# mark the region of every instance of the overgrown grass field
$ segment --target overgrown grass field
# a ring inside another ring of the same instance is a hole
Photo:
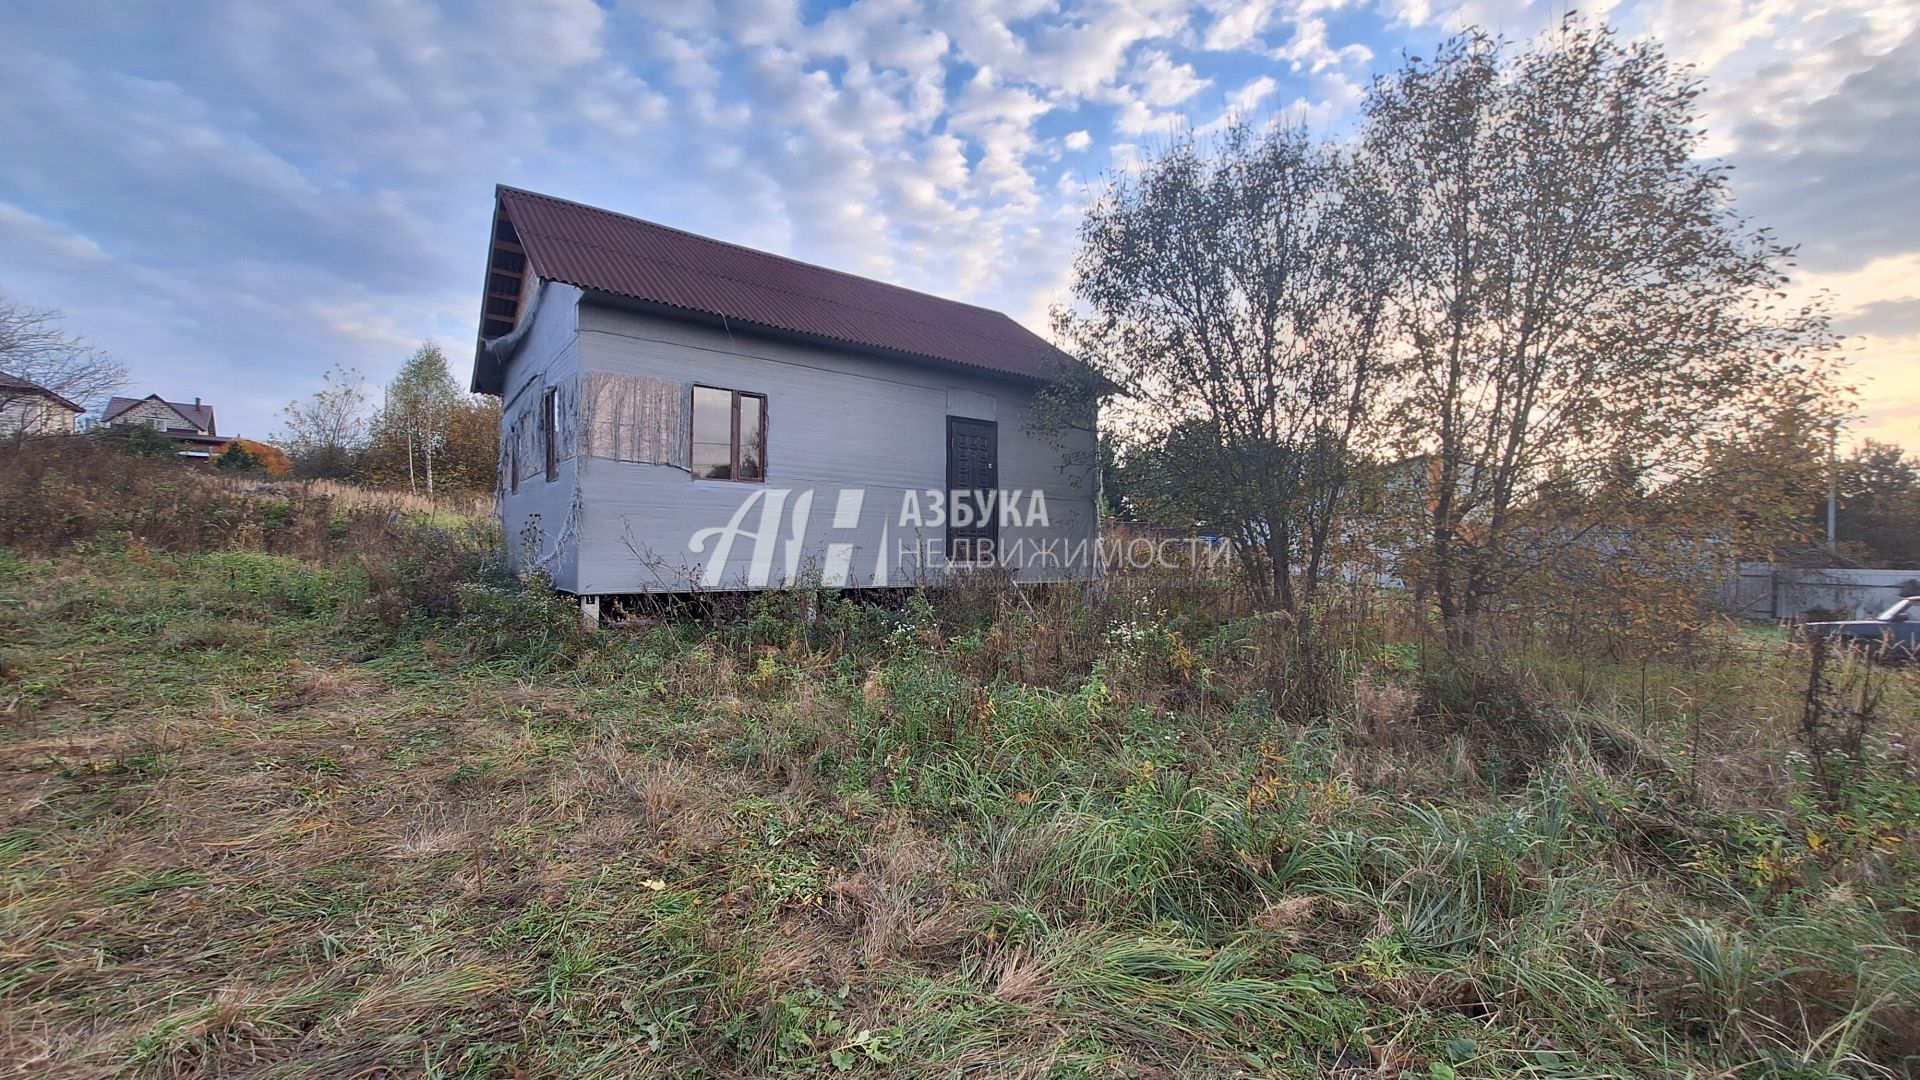
[[[883,608],[778,594],[707,619],[582,634],[570,605],[486,570],[487,534],[388,519],[380,545],[335,509],[296,545],[275,540],[290,518],[229,549],[139,525],[0,553],[0,1062],[30,1076],[906,1076],[1120,1077],[1901,1076],[1920,1065],[1916,758],[1920,673],[1836,662],[1824,725],[1803,733],[1808,662],[1792,645],[1725,630],[1658,660],[1607,660],[1522,641],[1484,662],[1447,661],[1388,600],[1356,599],[1330,611],[1312,649],[1282,620],[1246,613],[1194,582],[1119,581],[1096,600],[985,588]]]

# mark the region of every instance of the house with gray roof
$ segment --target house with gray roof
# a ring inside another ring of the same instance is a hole
[[[1002,313],[762,252],[585,205],[504,186],[496,189],[472,390],[503,400],[499,500],[511,561],[522,570],[543,569],[559,589],[582,596],[775,588],[804,580],[848,588],[912,586],[991,567],[1025,582],[1086,580],[1096,574],[1096,395],[1078,362]]]
[[[165,400],[155,393],[142,398],[113,396],[102,415],[101,424],[108,426],[140,425],[154,428],[178,444],[180,456],[211,459],[232,440],[219,435],[213,407],[196,396],[191,404]]]

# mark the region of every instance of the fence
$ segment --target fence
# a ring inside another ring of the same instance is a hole
[[[1883,570],[1779,566],[1767,563],[1743,563],[1724,600],[1728,609],[1739,615],[1756,618],[1803,619],[1813,616],[1871,617],[1905,596],[1920,595],[1920,569]]]

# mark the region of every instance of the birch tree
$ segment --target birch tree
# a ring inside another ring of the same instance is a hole
[[[442,350],[431,340],[416,348],[388,388],[381,426],[405,443],[409,491],[423,484],[429,498],[435,492],[435,462],[443,447],[449,422],[461,396]]]
[[[1519,52],[1476,30],[1453,38],[1430,60],[1415,59],[1371,88],[1355,166],[1358,182],[1378,192],[1380,227],[1393,254],[1392,330],[1409,359],[1393,411],[1402,451],[1423,465],[1429,483],[1422,527],[1402,569],[1428,587],[1455,644],[1470,643],[1488,606],[1563,544],[1589,542],[1593,528],[1624,525],[1649,492],[1686,490],[1712,454],[1755,410],[1786,399],[1821,359],[1829,338],[1818,310],[1786,308],[1781,293],[1791,252],[1733,213],[1726,165],[1702,158],[1698,83],[1651,42],[1623,42],[1612,30],[1571,19]]]

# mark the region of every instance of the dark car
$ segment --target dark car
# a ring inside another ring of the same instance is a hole
[[[1899,601],[1876,618],[1870,619],[1805,623],[1799,630],[1803,640],[1822,638],[1844,645],[1863,648],[1878,656],[1893,660],[1913,660],[1920,657],[1920,596],[1910,596]]]

